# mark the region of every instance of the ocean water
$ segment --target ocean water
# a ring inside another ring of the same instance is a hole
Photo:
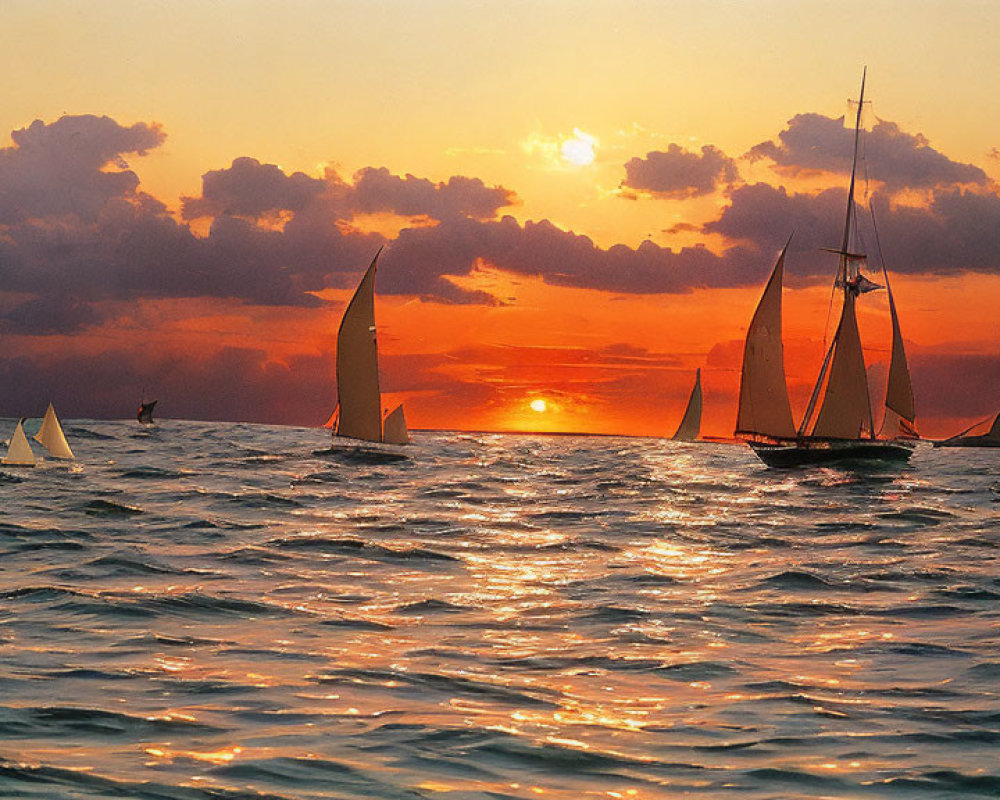
[[[996,798],[1000,791],[1000,451],[918,449],[909,466],[864,472],[829,469],[770,471],[743,447],[621,438],[419,433],[403,459],[332,450],[326,431],[299,428],[167,421],[147,430],[132,422],[63,422],[79,462],[0,474],[0,798],[314,798],[569,799],[594,798]]]

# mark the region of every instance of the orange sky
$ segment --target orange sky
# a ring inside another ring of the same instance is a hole
[[[800,413],[821,358],[833,266],[817,248],[838,245],[846,191],[845,129],[838,123],[867,63],[871,109],[857,197],[874,201],[913,374],[920,428],[927,436],[948,434],[1000,408],[1000,276],[999,109],[984,100],[1000,76],[993,39],[1000,13],[987,4],[931,2],[903,14],[891,3],[804,4],[783,0],[755,3],[540,2],[515,4],[312,2],[177,3],[160,6],[58,0],[48,4],[14,2],[4,14],[10,44],[0,55],[11,92],[0,119],[12,136],[0,153],[0,331],[2,335],[0,414],[24,415],[54,399],[63,416],[129,417],[140,394],[159,396],[162,416],[320,424],[333,406],[333,339],[344,302],[378,245],[388,244],[379,269],[377,311],[384,391],[405,401],[411,427],[506,429],[669,435],[678,423],[697,368],[703,369],[706,434],[728,437],[733,429],[743,335],[777,250],[794,230],[785,293],[786,358],[794,411]],[[885,294],[867,295],[860,320],[874,389],[884,377],[889,335]]]

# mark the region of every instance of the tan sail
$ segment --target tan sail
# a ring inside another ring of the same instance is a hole
[[[19,420],[10,441],[7,454],[0,463],[10,466],[35,466],[36,460],[22,426],[22,421]]]
[[[375,442],[381,441],[381,400],[379,384],[376,333],[374,315],[374,282],[378,255],[377,253],[358,287],[343,316],[338,333],[336,363],[338,405],[340,412],[335,435]]]
[[[787,390],[783,357],[782,330],[782,294],[783,272],[786,244],[779,256],[749,327],[744,349],[736,430],[736,435],[754,435],[775,438],[792,438],[796,435]]]
[[[703,399],[699,367],[696,373],[696,380],[688,401],[685,413],[679,426],[672,439],[678,441],[695,441],[700,433]]]
[[[854,439],[860,438],[863,429],[870,419],[867,380],[855,309],[855,295],[849,291],[845,293],[843,310],[834,341],[834,353],[824,399],[812,431],[812,436],[823,438]]]
[[[41,426],[34,439],[44,446],[51,456],[62,459],[76,459],[65,437],[52,403],[50,402]]]
[[[389,444],[403,445],[410,442],[402,404],[400,404],[391,412],[386,416],[383,425],[383,436],[382,441]]]

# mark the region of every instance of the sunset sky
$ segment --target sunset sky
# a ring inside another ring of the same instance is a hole
[[[51,399],[63,418],[130,418],[141,396],[159,398],[159,417],[321,425],[335,405],[334,340],[343,305],[381,244],[376,310],[385,400],[404,400],[410,427],[668,435],[677,427],[697,368],[702,368],[706,434],[728,437],[734,428],[743,337],[776,255],[791,234],[784,301],[787,369],[795,417],[800,417],[833,323],[830,289],[837,258],[818,248],[840,246],[852,134],[842,123],[867,65],[866,123],[857,199],[874,207],[911,366],[921,433],[941,437],[1000,410],[1000,54],[1000,4],[984,0],[879,1],[449,0],[80,2],[13,0],[4,3],[0,65],[6,78],[0,125],[0,416],[40,416]],[[886,294],[865,295],[859,321],[876,398],[887,371],[889,326]]]

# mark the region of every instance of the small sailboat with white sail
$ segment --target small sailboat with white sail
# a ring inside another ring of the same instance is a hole
[[[782,288],[785,256],[789,243],[782,249],[748,329],[743,358],[736,435],[744,439],[766,465],[780,467],[846,461],[870,463],[904,461],[911,456],[915,436],[913,394],[895,304],[889,291],[893,341],[882,438],[876,432],[870,399],[867,374],[856,316],[856,299],[880,287],[860,272],[867,257],[851,244],[856,228],[854,191],[865,82],[863,74],[856,123],[846,218],[841,248],[830,251],[840,256],[834,287],[842,291],[843,301],[839,323],[824,359],[802,421],[796,429],[789,402],[784,366],[782,337]]]
[[[48,452],[51,457],[63,460],[75,460],[75,456],[65,436],[52,402],[48,407],[40,429],[34,437]]]
[[[701,371],[699,367],[696,372],[695,382],[690,394],[686,408],[680,424],[672,437],[673,441],[693,442],[699,439],[702,414],[703,400],[701,382]]]
[[[383,416],[379,376],[377,338],[374,311],[374,285],[380,249],[366,271],[344,313],[338,330],[336,360],[337,406],[325,426],[331,428],[335,437],[392,445],[404,445],[410,442],[402,403]]]
[[[3,466],[22,467],[34,467],[37,461],[23,429],[23,419],[20,419],[10,440],[7,453],[0,462]]]

